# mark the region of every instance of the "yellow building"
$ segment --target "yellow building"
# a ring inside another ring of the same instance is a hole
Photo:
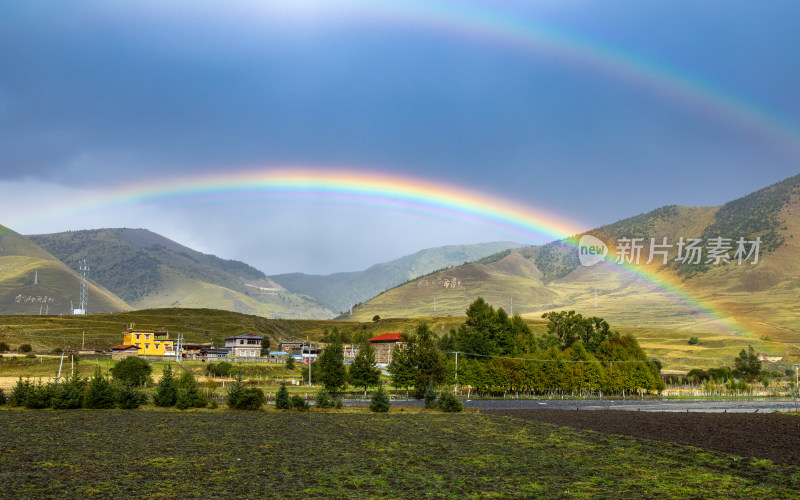
[[[135,345],[138,349],[138,355],[150,355],[155,356],[174,355],[174,341],[169,339],[169,335],[167,331],[135,330],[132,325],[123,335],[123,344],[128,345]]]

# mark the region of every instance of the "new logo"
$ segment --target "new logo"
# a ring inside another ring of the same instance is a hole
[[[591,266],[599,262],[604,260],[608,253],[608,249],[605,243],[592,235],[586,234],[580,238],[578,246],[578,253],[580,262],[584,266]]]

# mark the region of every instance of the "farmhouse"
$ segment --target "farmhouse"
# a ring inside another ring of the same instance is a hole
[[[279,343],[278,348],[279,351],[282,351],[294,356],[297,355],[302,355],[303,351],[303,347],[305,346],[305,342],[301,341],[284,341]]]
[[[174,341],[169,339],[169,335],[167,331],[138,330],[132,324],[123,335],[123,345],[135,345],[138,349],[138,355],[150,355],[155,356],[174,355]]]
[[[401,333],[389,333],[377,336],[370,339],[368,341],[375,352],[375,358],[376,364],[384,365],[391,362],[392,350],[396,347],[402,350],[405,346],[401,339]]]
[[[261,346],[263,337],[252,334],[244,334],[241,335],[225,338],[225,347],[230,350],[231,356],[235,358],[256,358],[260,357]]]
[[[118,346],[111,347],[112,356],[112,360],[118,361],[127,357],[132,356],[138,356],[139,348],[135,345],[120,345]]]

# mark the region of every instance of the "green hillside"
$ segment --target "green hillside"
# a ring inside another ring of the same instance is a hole
[[[355,309],[352,318],[366,320],[377,314],[382,317],[432,314],[436,296],[436,314],[461,314],[474,298],[481,296],[494,305],[510,309],[513,296],[513,311],[535,318],[547,311],[573,309],[604,317],[614,324],[645,328],[715,333],[733,333],[750,342],[769,339],[800,347],[800,188],[800,175],[720,207],[691,207],[669,206],[588,231],[607,243],[612,263],[618,238],[645,238],[640,269],[655,277],[655,283],[623,271],[607,261],[587,268],[579,264],[576,250],[562,241],[539,247],[498,254],[480,262],[447,269],[389,290]],[[766,242],[757,264],[749,262],[706,267],[690,276],[673,264],[677,249],[670,250],[667,266],[659,258],[647,266],[650,237],[675,243],[680,237],[709,237],[713,234],[731,238],[760,236]],[[689,301],[667,291],[675,285],[692,295]],[[700,313],[710,308],[718,318]]]
[[[65,262],[77,264],[80,259],[89,258],[92,278],[137,308],[170,307],[211,307],[264,316],[296,316],[302,318],[323,318],[333,316],[332,312],[310,298],[289,292],[272,281],[260,271],[242,262],[222,259],[215,256],[201,253],[144,229],[128,229],[122,228],[79,231],[31,236],[31,239]]]
[[[353,305],[365,301],[386,290],[433,271],[477,260],[504,250],[521,246],[511,242],[493,242],[469,245],[452,245],[422,250],[413,254],[388,262],[374,265],[361,272],[338,273],[329,275],[308,275],[301,273],[294,273],[271,276],[272,280],[294,293],[308,295],[329,309],[342,312],[346,311]]]
[[[78,308],[80,294],[80,276],[75,272],[29,239],[7,228],[0,226],[0,313],[7,314],[69,314],[73,307]],[[130,306],[107,290],[90,280],[88,287],[90,312],[109,312],[130,310]]]

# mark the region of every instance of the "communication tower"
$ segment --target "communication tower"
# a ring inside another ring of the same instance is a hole
[[[88,294],[87,279],[89,268],[87,260],[85,259],[79,261],[79,267],[81,274],[81,284],[80,293],[79,308],[73,311],[74,314],[86,314],[88,305]]]

